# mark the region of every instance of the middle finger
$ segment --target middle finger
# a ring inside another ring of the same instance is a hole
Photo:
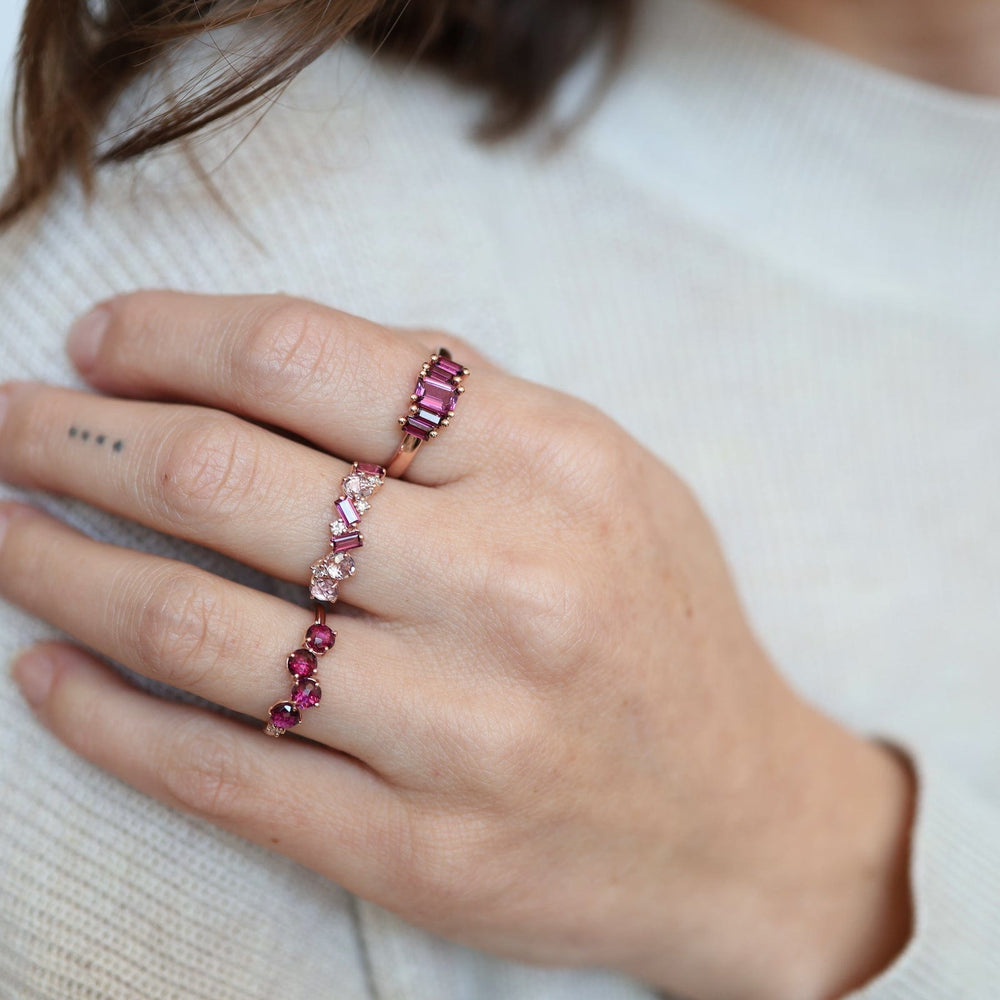
[[[7,412],[0,429],[0,477],[11,483],[75,497],[168,534],[202,544],[281,579],[308,584],[310,565],[327,552],[332,506],[349,465],[229,414],[198,407],[111,399],[69,390],[24,382],[6,387]],[[431,518],[431,490],[392,479],[379,492],[364,520],[363,566],[342,593],[349,603],[382,617],[415,620],[427,614],[419,594],[398,585],[420,571],[420,541]]]

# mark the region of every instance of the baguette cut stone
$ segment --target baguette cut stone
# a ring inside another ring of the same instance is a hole
[[[348,497],[342,497],[335,503],[335,507],[342,521],[349,526],[353,526],[359,521],[361,516],[352,500]]]
[[[356,465],[357,471],[363,474],[377,477],[381,480],[386,474],[386,469],[373,463],[359,462]]]
[[[449,379],[464,374],[464,366],[455,362],[451,359],[440,356],[432,364],[431,370],[438,369],[442,371]]]
[[[341,533],[331,538],[331,542],[334,553],[339,553],[346,552],[363,546],[363,537],[360,532]]]
[[[296,677],[309,677],[314,673],[317,667],[317,663],[315,655],[307,649],[301,648],[294,651],[288,656],[287,665],[289,672]]]
[[[427,440],[430,436],[431,431],[436,429],[435,424],[422,419],[419,415],[410,414],[407,418],[403,426],[403,431],[408,434],[423,440]]]

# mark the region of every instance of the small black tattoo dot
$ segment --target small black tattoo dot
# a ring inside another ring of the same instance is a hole
[[[95,440],[97,445],[103,445],[106,440],[106,436],[103,434],[99,434]]]
[[[78,433],[78,429],[74,426],[69,429],[69,437],[76,437]]]
[[[81,439],[85,441],[89,440],[90,432],[84,429],[81,434]]]
[[[117,452],[121,452],[123,448],[123,444],[124,444],[122,440],[116,440],[113,445],[113,451]]]

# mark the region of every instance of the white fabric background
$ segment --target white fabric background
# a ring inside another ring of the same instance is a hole
[[[132,171],[110,172],[93,209],[68,185],[43,219],[29,219],[0,240],[0,376],[74,381],[61,350],[67,324],[97,297],[145,284],[220,291],[285,289],[386,321],[453,328],[515,371],[594,400],[689,480],[717,525],[754,625],[777,663],[803,693],[846,724],[903,742],[922,764],[921,805],[914,865],[919,930],[908,952],[863,995],[871,1000],[993,1000],[1000,977],[1000,521],[1000,303],[996,293],[1000,230],[1000,102],[955,95],[871,69],[787,37],[707,1],[653,2],[633,62],[596,118],[557,157],[539,158],[530,137],[487,151],[464,137],[476,103],[434,78],[377,67],[350,50],[330,54],[304,76],[225,163],[235,131],[202,152],[253,240],[238,233],[177,156],[163,155]],[[424,935],[282,860],[147,800],[65,752],[23,712],[0,731],[0,999],[335,998],[614,1000],[649,996],[641,987],[599,974],[539,971],[488,959]],[[68,502],[40,501],[99,537],[187,558],[266,587],[236,566]],[[0,658],[46,631],[10,607],[0,608]],[[297,934],[318,942],[299,966],[281,964]],[[5,676],[0,698],[16,702]]]

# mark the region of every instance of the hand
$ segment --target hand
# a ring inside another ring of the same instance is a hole
[[[283,740],[208,710],[153,698],[72,645],[50,644],[27,655],[16,667],[42,721],[74,750],[153,796],[289,856],[426,929],[483,949],[535,963],[610,965],[686,998],[830,1000],[879,971],[901,949],[909,930],[905,848],[913,788],[906,765],[886,748],[858,739],[806,705],[781,680],[748,626],[717,543],[694,497],[677,476],[592,406],[498,372],[464,345],[454,355],[474,370],[452,426],[418,453],[406,481],[390,480],[372,500],[356,576],[341,591],[353,614],[332,616],[340,638],[320,668],[324,700]],[[351,459],[384,462],[400,439],[395,421],[437,336],[427,342],[313,304],[275,297],[235,298],[139,293],[105,305],[103,340],[93,321],[82,327],[70,353],[93,386],[117,399],[24,383],[7,387],[7,415],[0,431],[0,473],[7,481],[69,495],[223,552],[285,580],[302,581],[325,548],[331,503]],[[284,660],[312,618],[306,610],[184,564],[95,542],[30,508],[5,504],[10,525],[0,550],[0,593],[111,659],[259,720],[288,691]],[[609,391],[627,391],[628,379],[609,356]]]

